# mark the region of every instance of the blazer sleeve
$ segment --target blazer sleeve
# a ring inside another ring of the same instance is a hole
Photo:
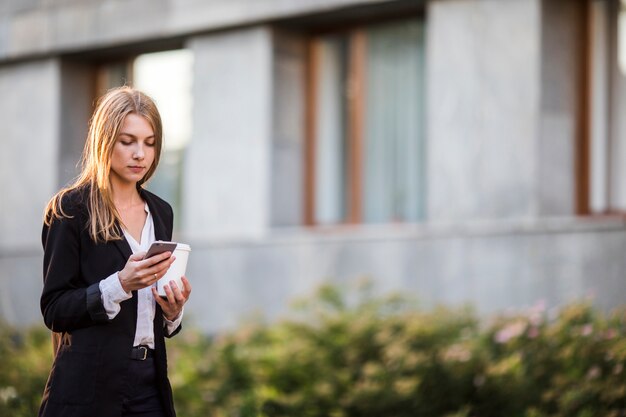
[[[108,322],[109,320],[101,300],[99,283],[90,284],[81,276],[80,259],[80,253],[81,229],[79,215],[75,215],[71,218],[54,219],[50,226],[44,225],[42,233],[42,242],[44,249],[44,257],[43,268],[44,282],[40,305],[45,324],[49,329],[55,332],[69,332],[77,329]]]

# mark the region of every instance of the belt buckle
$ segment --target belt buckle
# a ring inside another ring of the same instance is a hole
[[[143,358],[142,358],[139,360],[145,361],[147,359],[148,349],[148,348],[144,346],[140,346],[137,348],[142,349],[143,349],[144,355],[143,353]]]

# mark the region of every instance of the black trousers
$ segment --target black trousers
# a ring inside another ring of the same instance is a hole
[[[156,378],[155,367],[153,358],[147,358],[144,360],[131,360],[129,375],[124,392],[122,411],[122,417],[165,417],[163,410],[162,403],[156,385]]]

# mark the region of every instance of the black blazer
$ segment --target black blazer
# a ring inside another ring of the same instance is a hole
[[[133,291],[133,297],[122,302],[120,312],[113,320],[109,320],[101,300],[99,282],[124,267],[132,252],[126,239],[96,244],[90,237],[87,229],[88,213],[86,203],[87,189],[71,191],[62,201],[63,210],[73,217],[54,220],[49,227],[44,225],[42,235],[44,254],[43,270],[44,282],[40,305],[45,324],[53,333],[54,363],[46,385],[39,413],[40,417],[116,417],[121,415],[122,392],[127,375],[136,327],[137,313],[137,292]],[[162,310],[157,303],[154,322],[155,356],[157,382],[167,417],[175,417],[171,388],[167,375],[167,361],[164,337],[170,337],[180,331],[180,326],[172,335],[165,335]],[[173,224],[173,213],[170,205],[150,192],[140,189],[141,196],[148,204],[154,223],[156,240],[171,240]]]

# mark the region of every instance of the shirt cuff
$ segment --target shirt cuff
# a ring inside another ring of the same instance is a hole
[[[163,317],[167,335],[170,335],[179,327],[182,321],[184,310],[184,306],[180,313],[175,319],[171,321],[166,318],[165,315]]]
[[[99,284],[103,305],[109,319],[113,319],[119,312],[121,308],[120,303],[128,299],[132,298],[132,293],[124,291],[119,280],[118,273],[116,272],[100,282]]]

